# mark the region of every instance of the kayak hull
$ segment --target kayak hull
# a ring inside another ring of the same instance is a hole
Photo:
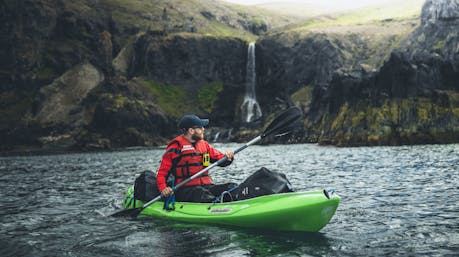
[[[179,202],[175,202],[175,210],[164,210],[164,202],[155,202],[143,210],[140,215],[176,221],[206,224],[216,224],[250,228],[257,228],[281,231],[293,231],[314,232],[318,231],[328,224],[336,211],[340,201],[340,197],[330,192],[328,198],[323,191],[311,191],[309,192],[299,192],[278,194],[262,196],[240,201],[211,204],[212,203],[201,203]],[[134,208],[133,186],[126,193],[126,197],[124,202],[125,208],[130,209]],[[145,203],[135,200],[135,207],[140,207]]]

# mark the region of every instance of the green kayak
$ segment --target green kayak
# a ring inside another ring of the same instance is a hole
[[[176,221],[197,223],[214,224],[218,224],[250,228],[258,228],[282,231],[293,231],[316,232],[323,228],[332,218],[340,202],[340,197],[332,192],[328,191],[326,196],[324,191],[311,191],[309,192],[298,192],[269,195],[239,201],[219,203],[201,203],[179,202],[175,202],[175,210],[167,210],[163,209],[164,203],[159,201],[152,204],[143,210],[140,215]],[[134,190],[131,186],[126,193],[124,202],[125,208],[130,209],[134,208]],[[135,200],[135,207],[140,207],[145,203]]]

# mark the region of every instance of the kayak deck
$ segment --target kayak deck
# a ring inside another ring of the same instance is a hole
[[[323,191],[312,191],[308,192],[299,192],[278,194],[262,196],[245,200],[230,202],[211,204],[213,203],[201,203],[179,202],[175,202],[175,210],[163,210],[164,202],[155,202],[143,210],[140,215],[185,222],[228,225],[233,226],[253,228],[258,228],[283,231],[304,231],[313,232],[318,231],[326,225],[332,218],[340,202],[340,196],[329,192],[329,198],[325,195]],[[132,186],[126,193],[125,206],[128,210],[134,207],[133,194]],[[136,199],[136,207],[140,207],[144,204]]]

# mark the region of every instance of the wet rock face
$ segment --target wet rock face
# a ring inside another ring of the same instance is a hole
[[[427,0],[424,6],[423,6],[421,19],[424,24],[430,22],[442,21],[455,20],[459,19],[459,0]]]
[[[0,21],[2,25],[0,28],[0,62],[0,73],[0,88],[5,89],[13,88],[22,83],[24,83],[32,68],[42,63],[42,59],[41,52],[45,46],[46,39],[51,35],[56,24],[57,14],[53,1],[3,1],[0,4]]]
[[[448,90],[459,91],[459,54],[459,1],[427,1],[423,9],[423,24],[410,35],[400,48],[393,52],[390,59],[382,69],[377,77],[376,87],[381,89],[386,94],[393,97],[406,97],[425,96],[430,97],[435,95],[435,90]]]
[[[190,88],[196,88],[213,81],[220,81],[227,85],[239,86],[244,84],[245,78],[245,68],[247,57],[247,44],[241,40],[232,38],[216,38],[203,36],[189,35],[164,36],[150,35],[147,34],[136,41],[135,46],[135,62],[130,76],[142,74],[146,75],[153,81],[161,81],[176,85],[185,85]]]
[[[319,88],[326,87],[332,79],[334,72],[346,64],[346,59],[342,54],[344,46],[339,46],[335,44],[338,41],[323,34],[311,34],[311,36],[300,39],[292,44],[287,43],[285,38],[268,37],[261,40],[257,45],[257,92],[257,96],[264,112],[269,113],[271,108],[285,99],[289,99],[289,95],[302,87],[311,86]]]
[[[35,116],[33,118],[43,124],[53,125],[54,126],[59,124],[69,126],[73,122],[71,113],[80,106],[81,102],[86,98],[89,92],[101,83],[104,79],[104,75],[96,68],[90,64],[81,64],[70,70],[57,79],[51,84],[41,88],[39,98],[37,99],[38,105],[41,105]]]

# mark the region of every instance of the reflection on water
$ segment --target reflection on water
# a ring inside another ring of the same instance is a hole
[[[218,183],[240,181],[262,166],[285,173],[296,190],[310,190],[333,187],[342,198],[342,202],[330,224],[318,233],[284,233],[217,226],[210,226],[176,223],[145,218],[139,219],[117,219],[105,216],[114,212],[121,204],[123,191],[133,182],[135,175],[146,169],[156,169],[164,149],[144,149],[116,152],[35,156],[0,157],[1,218],[0,241],[0,256],[247,256],[402,256],[413,255],[436,256],[455,255],[459,250],[459,145],[342,148],[307,145],[293,145],[253,146],[237,155],[234,163],[226,169],[214,169],[211,174]],[[222,150],[236,149],[238,144],[215,145]]]

